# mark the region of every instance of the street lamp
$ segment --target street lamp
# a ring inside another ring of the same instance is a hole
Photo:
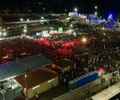
[[[99,14],[97,12],[93,12],[95,13],[93,14],[97,16]]]
[[[44,18],[42,15],[41,19],[43,20]]]
[[[87,42],[87,38],[85,37],[83,37],[82,40],[83,43],[86,43]]]
[[[94,13],[97,17],[98,13],[98,6],[96,6],[94,7],[95,11]]]
[[[6,36],[8,34],[5,32],[3,32],[3,36]]]
[[[6,34],[7,36],[6,29],[3,29],[2,34],[5,38]]]
[[[27,31],[27,25],[25,25],[23,29],[23,33],[25,33],[26,35]]]
[[[27,29],[23,29],[23,32],[26,33],[27,33]]]
[[[25,83],[25,90],[24,88],[25,92],[26,97],[27,95],[27,79],[28,75],[26,74],[24,75]]]
[[[98,9],[98,6],[93,7],[96,9]]]
[[[20,18],[20,21],[23,21],[23,18]]]
[[[77,12],[79,10],[76,8],[74,8],[74,12]]]

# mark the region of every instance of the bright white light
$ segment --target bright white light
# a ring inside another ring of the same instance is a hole
[[[70,34],[74,31],[71,29],[69,29],[68,32]]]
[[[20,21],[23,21],[23,18],[20,18]]]
[[[95,6],[95,9],[98,9],[98,6]]]
[[[44,18],[42,15],[41,19],[43,20]]]
[[[98,13],[96,12],[93,14],[98,15]]]
[[[42,32],[37,32],[36,34],[37,36],[42,35]]]
[[[73,27],[73,24],[70,24],[70,27]]]
[[[79,10],[76,8],[74,8],[74,11],[77,12]]]
[[[85,38],[82,38],[82,42],[85,43],[87,42],[87,38],[83,37]]]
[[[3,36],[6,36],[8,34],[5,32],[3,32]]]
[[[29,20],[31,19],[27,19],[27,22],[31,21]]]
[[[0,35],[2,35],[2,32],[0,32]]]
[[[26,33],[27,31],[27,29],[23,29],[23,32]]]
[[[76,33],[74,31],[73,35],[76,37]]]
[[[27,74],[25,74],[24,76],[26,79],[27,75]]]

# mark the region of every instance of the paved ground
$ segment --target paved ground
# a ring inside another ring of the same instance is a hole
[[[86,85],[74,90],[67,93],[61,96],[54,99],[55,100],[86,100],[84,99],[88,98],[93,95],[97,93],[110,86],[111,86],[110,79],[112,79],[112,74],[107,74],[109,75],[105,75],[104,77],[106,81],[105,82],[101,84],[101,78],[94,81],[90,83],[89,83]],[[117,76],[116,80],[117,82],[120,81],[120,78],[119,80],[120,76],[118,73]]]
[[[68,92],[68,88],[67,88],[66,84],[62,84],[59,86],[49,90],[46,92],[39,95],[39,100],[51,100],[56,97],[64,94]],[[35,98],[31,98],[33,99],[29,99],[31,100],[35,100]]]

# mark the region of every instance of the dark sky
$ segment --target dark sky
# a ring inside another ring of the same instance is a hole
[[[0,0],[1,1],[0,4],[0,8],[2,9],[6,9],[13,10],[13,11],[17,9],[20,9],[22,11],[26,11],[31,9],[33,13],[34,12],[43,12],[43,8],[47,9],[46,10],[46,12],[54,11],[57,12],[63,12],[65,8],[66,9],[69,11],[72,11],[74,7],[78,7],[79,8],[79,12],[84,13],[82,12],[87,13],[93,13],[94,11],[94,6],[98,4],[99,12],[101,15],[105,15],[109,13],[107,12],[114,12],[116,14],[120,13],[120,0],[4,0]]]

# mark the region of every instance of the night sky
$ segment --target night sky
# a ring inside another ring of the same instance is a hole
[[[79,11],[79,12],[84,13],[93,13],[94,11],[94,6],[97,5],[98,5],[99,10],[98,10],[100,15],[107,15],[108,13],[112,13],[112,12],[116,14],[119,14],[120,12],[120,0],[1,0],[0,5],[0,9],[3,10],[19,11],[24,12],[30,11],[33,12],[55,12],[59,13],[60,12],[64,12],[65,9],[67,9],[67,11],[73,11],[74,6],[75,7],[78,7]]]

